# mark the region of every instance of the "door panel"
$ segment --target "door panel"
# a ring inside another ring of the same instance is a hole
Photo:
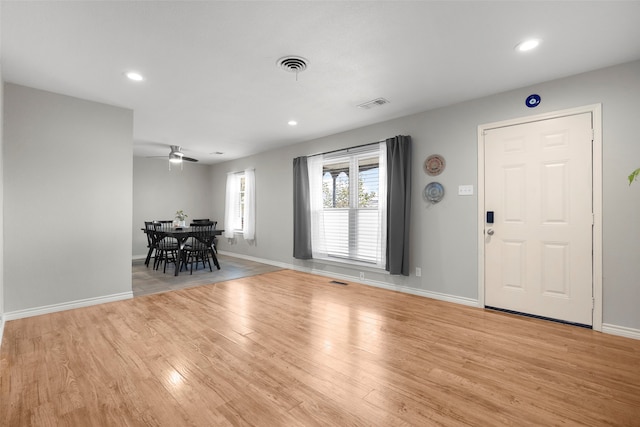
[[[592,325],[592,227],[593,223],[592,194],[592,136],[591,113],[579,114],[488,130],[485,134],[485,209],[494,212],[494,224],[485,224],[485,230],[492,229],[493,235],[485,234],[485,305],[589,325]]]

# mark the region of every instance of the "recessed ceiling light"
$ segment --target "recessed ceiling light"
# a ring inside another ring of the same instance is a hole
[[[125,74],[128,79],[135,81],[140,81],[144,80],[144,77],[140,74],[138,72],[130,71],[132,72],[128,72]]]
[[[292,126],[296,126],[298,123],[298,122],[294,120],[290,120],[288,123],[288,125]]]
[[[517,50],[522,52],[527,51],[534,49],[539,46],[539,45],[541,41],[538,39],[530,39],[524,41],[515,46],[516,50]]]

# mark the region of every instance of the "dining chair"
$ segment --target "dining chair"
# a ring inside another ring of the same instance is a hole
[[[155,258],[157,255],[157,253],[154,255],[157,249],[157,244],[154,233],[159,226],[159,224],[153,221],[145,221],[145,226],[144,231],[147,238],[147,244],[148,252],[145,260],[145,264],[148,269],[152,255],[154,259],[154,266],[155,264]]]
[[[190,223],[190,227],[205,226],[211,226],[213,230],[214,229],[215,229],[217,225],[217,221],[203,220],[192,220],[194,221]]]
[[[212,270],[211,260],[213,260],[217,267],[219,266],[215,253],[215,249],[214,236],[212,232],[215,228],[215,224],[209,220],[209,222],[193,223],[190,224],[193,234],[189,239],[188,244],[183,251],[184,255],[180,269],[189,266],[190,274],[193,274],[194,263],[197,269],[201,261],[204,269],[208,263],[211,272]]]
[[[212,225],[212,227],[215,231],[217,225],[217,221],[211,221],[208,219],[194,219],[192,223],[191,222],[190,227],[192,227],[200,225]],[[217,244],[218,240],[214,235],[213,240],[213,244],[214,242],[213,248],[216,254],[218,252],[217,249]]]
[[[163,269],[163,273],[166,273],[166,268],[167,264],[174,264],[174,268],[179,268],[179,262],[177,258],[178,247],[178,243],[176,239],[172,237],[168,237],[161,232],[172,228],[174,222],[170,220],[162,220],[160,221],[154,221],[156,228],[154,232],[152,233],[154,237],[156,246],[156,256],[154,262],[154,269],[157,270],[162,263]]]

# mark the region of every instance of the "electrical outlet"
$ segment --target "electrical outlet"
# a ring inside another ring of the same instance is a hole
[[[416,277],[421,277],[421,269],[420,267],[416,267],[416,269],[415,273]]]
[[[474,192],[473,185],[459,185],[458,190],[458,195],[463,196],[468,196],[473,195],[473,190]]]
[[[364,272],[360,272],[360,280],[364,280],[365,278]]]

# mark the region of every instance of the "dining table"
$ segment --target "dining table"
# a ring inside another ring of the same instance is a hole
[[[195,227],[164,227],[153,230],[159,238],[168,237],[175,238],[178,244],[177,255],[177,261],[174,275],[178,277],[180,268],[180,263],[183,258],[183,251],[187,242],[190,237],[197,237],[202,239],[203,235],[211,239],[205,239],[211,250],[212,257],[214,264],[219,271],[220,269],[220,265],[216,256],[216,252],[213,241],[215,236],[222,235],[224,231],[223,229],[214,229],[203,232],[202,229]],[[142,229],[145,233],[150,230]]]

